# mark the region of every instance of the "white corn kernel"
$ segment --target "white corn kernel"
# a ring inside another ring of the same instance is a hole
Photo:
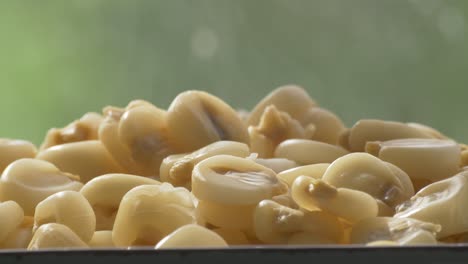
[[[300,207],[310,211],[320,209],[334,215],[346,220],[351,223],[354,223],[369,217],[376,217],[378,213],[378,206],[376,200],[367,193],[355,190],[344,188],[336,188],[324,182],[324,181],[305,176],[299,176],[294,182],[291,189],[291,194],[294,200]]]
[[[386,121],[374,119],[362,119],[357,122],[347,131],[343,132],[341,141],[341,145],[344,145],[348,147],[347,149],[353,152],[357,152],[364,151],[365,145],[368,141],[384,141],[396,139],[411,138],[434,138],[432,135],[418,128],[413,127],[403,123],[391,121]]]
[[[11,201],[8,201],[0,203],[0,244],[4,243],[7,238],[22,222],[24,218],[24,214],[23,210],[17,202]]]
[[[178,248],[224,248],[229,246],[224,239],[219,235],[215,232],[204,227],[194,224],[190,224],[181,227],[177,229],[160,241],[155,247],[155,249]]]
[[[247,157],[249,154],[249,146],[243,143],[232,141],[218,141],[208,145],[189,154],[182,155],[180,154],[168,156],[162,162],[160,170],[160,179],[163,181],[168,182],[176,186],[180,186],[187,187],[187,189],[191,189],[191,178],[193,167],[201,161],[210,157],[223,154],[241,157]]]
[[[91,206],[84,196],[80,193],[75,191],[62,191],[49,196],[38,204],[35,209],[33,233],[37,229],[42,225],[48,223],[57,223],[62,224],[68,227],[76,234],[80,237],[82,241],[86,242],[90,241],[95,231],[96,223],[96,218]]]
[[[438,238],[443,238],[452,235],[468,231],[468,223],[466,220],[468,217],[468,211],[465,204],[468,199],[468,172],[462,172],[447,179],[433,183],[423,188],[410,199],[397,207],[396,210],[395,218],[405,218],[409,217],[423,221],[439,224],[443,229],[438,233]]]
[[[393,164],[405,171],[411,179],[416,181],[421,180],[425,180],[433,182],[447,178],[456,174],[460,170],[461,153],[460,148],[456,142],[450,140],[428,139],[398,139],[381,142],[368,142],[366,145],[366,151],[378,157],[383,160]]]
[[[0,138],[0,175],[8,165],[14,161],[23,158],[33,158],[37,155],[37,150],[35,145],[28,141],[14,139]]]
[[[276,146],[284,140],[291,139],[306,138],[306,131],[298,121],[292,118],[286,113],[278,110],[274,105],[266,107],[258,125],[254,126],[249,126],[251,141],[256,139],[259,135],[263,135],[263,137],[259,138],[260,142],[252,146],[260,146],[259,153],[261,158],[271,158],[273,153],[263,153],[262,149],[268,149],[270,145],[274,148]],[[252,148],[252,152],[257,152],[258,149]]]
[[[365,192],[387,204],[392,208],[410,198],[414,194],[414,190],[411,190],[410,186],[406,186],[407,180],[403,181],[400,178],[401,174],[396,175],[393,170],[386,163],[375,157],[366,153],[351,153],[336,160],[331,164],[323,175],[322,180],[338,188],[347,188]]]
[[[20,159],[10,164],[3,173],[0,179],[0,201],[4,201],[11,200],[16,201],[23,209],[26,216],[33,216],[36,205],[41,201],[51,195],[58,192],[68,190],[75,191],[79,191],[83,185],[79,180],[79,177],[71,174],[60,171],[57,167],[47,161],[32,159]]]
[[[74,121],[63,128],[58,129],[56,128],[52,128],[48,131],[44,140],[40,147],[40,150],[43,150],[53,146],[68,143],[89,140],[94,140],[98,139],[98,130],[99,126],[103,119],[103,116],[97,113],[91,112],[85,114],[79,119]]]
[[[38,153],[36,158],[38,159],[47,161],[57,166],[60,170],[74,174],[79,175],[82,182],[85,183],[97,176],[109,173],[119,173],[124,171],[123,168],[119,166],[101,142],[97,140],[89,140],[64,144],[51,147]]]
[[[129,191],[135,187],[142,185],[157,185],[162,184],[158,181],[145,177],[127,174],[106,174],[95,178],[85,184],[80,191],[80,192],[88,201],[92,207],[96,216],[96,230],[112,230],[115,218],[118,208],[123,196]]]
[[[294,235],[301,232],[312,234],[321,241],[328,241],[331,243],[337,243],[342,239],[344,230],[342,225],[337,218],[326,213],[318,211],[311,212],[307,212],[290,208],[279,204],[270,200],[262,200],[257,206],[255,210],[254,220],[255,234],[262,241],[271,244],[285,244],[290,240],[295,241]]]
[[[112,239],[112,231],[110,230],[103,230],[101,231],[95,231],[92,238],[88,243],[88,245],[92,248],[115,248],[115,246]]]
[[[64,225],[59,224],[55,223],[48,223],[50,224],[45,224],[38,228],[34,234],[28,246],[27,250],[57,249],[61,249],[82,248],[82,249],[89,248],[87,244],[81,240],[79,236],[74,233],[71,229]]]
[[[302,123],[304,114],[304,109],[309,109],[317,105],[316,104],[303,88],[296,85],[288,85],[277,88],[271,92],[260,101],[254,108],[251,112],[247,121],[248,125],[257,125],[260,121],[262,115],[266,107],[273,105],[279,110],[287,113],[293,118],[297,120]]]
[[[318,107],[312,107],[307,110],[303,118],[303,122],[307,124],[313,124],[314,132],[310,138],[310,139],[323,142],[330,144],[336,145],[338,142],[340,134],[344,131],[345,127],[344,123],[340,118],[330,111],[324,108]]]
[[[221,204],[244,205],[255,205],[260,201],[286,192],[287,188],[285,184],[279,182],[274,171],[259,164],[249,159],[236,157],[228,155],[217,155],[204,160],[196,165],[192,174],[192,193],[200,200],[215,201]]]
[[[401,245],[434,244],[437,244],[436,233],[440,231],[440,225],[436,225],[431,223],[409,218],[374,217],[362,220],[353,226],[350,243],[355,244],[367,244],[373,242],[382,240],[395,242]]]
[[[134,188],[125,194],[121,202],[116,216],[112,235],[114,244],[118,247],[125,247],[137,245],[154,245],[166,236],[181,226],[188,224],[193,224],[196,222],[195,213],[195,200],[189,191],[181,187],[174,187],[168,183],[163,183],[160,185],[142,185]]]
[[[301,166],[287,170],[281,172],[277,174],[277,178],[288,185],[290,188],[296,178],[302,175],[308,176],[313,178],[318,179],[322,178],[323,175],[328,167],[329,167],[330,163],[316,163],[318,164],[307,165]]]
[[[217,97],[202,91],[186,91],[178,95],[169,106],[167,114],[167,124],[170,137],[176,145],[179,152],[190,152],[203,147],[216,141],[227,140],[249,143],[249,138],[246,126],[239,117],[234,109]]]
[[[330,163],[338,158],[343,156],[349,153],[348,151],[341,147],[317,141],[302,139],[289,139],[279,144],[275,150],[274,156],[280,158],[286,158],[292,160],[301,165],[305,165],[321,163]]]

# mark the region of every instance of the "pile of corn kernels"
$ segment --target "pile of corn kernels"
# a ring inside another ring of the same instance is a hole
[[[336,114],[318,105],[301,87],[289,85],[277,88],[260,101],[251,111],[235,110],[218,97],[202,91],[187,91],[178,95],[166,111],[144,100],[131,101],[125,108],[109,106],[103,108],[102,114],[89,112],[63,128],[50,128],[40,148],[25,140],[0,139],[0,249],[113,248],[128,249],[137,247],[168,248],[219,248],[235,246],[300,245],[341,245],[384,246],[427,245],[468,242],[468,147],[423,124],[369,119],[361,119],[348,128]]]

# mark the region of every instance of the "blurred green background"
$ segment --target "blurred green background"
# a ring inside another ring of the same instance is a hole
[[[273,88],[290,83],[300,84],[323,106],[337,113],[349,127],[360,118],[377,118],[404,121],[415,121],[430,125],[460,141],[468,142],[468,0],[428,0],[206,0],[1,0],[0,6],[0,137],[23,138],[39,144],[49,128],[63,126],[89,111],[100,111],[104,105],[124,106],[132,99],[146,99],[165,109],[177,94],[188,89],[199,89],[213,93],[235,107],[249,109]]]

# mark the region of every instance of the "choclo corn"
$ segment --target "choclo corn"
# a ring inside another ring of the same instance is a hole
[[[352,127],[346,127],[338,115],[320,106],[300,86],[288,85],[274,90],[257,104],[252,111],[237,111],[218,97],[202,91],[189,91],[179,94],[167,109],[161,109],[145,100],[133,100],[126,107],[105,106],[101,114],[89,112],[62,128],[53,128],[48,131],[39,149],[26,140],[0,139],[0,249],[38,250],[56,248],[117,248],[130,250],[134,247],[147,246],[157,250],[167,248],[218,248],[255,245],[335,245],[357,244],[370,247],[458,243],[468,243],[468,147],[427,125],[372,119],[358,120]]]

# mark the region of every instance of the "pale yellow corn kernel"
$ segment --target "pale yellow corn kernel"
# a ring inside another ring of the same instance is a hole
[[[83,185],[79,180],[79,177],[71,174],[60,171],[56,166],[49,162],[41,160],[31,159],[20,159],[10,164],[3,173],[0,179],[0,201],[12,200],[16,202],[23,208],[25,215],[29,216],[33,216],[36,205],[42,200],[55,193],[66,190],[79,191]]]
[[[14,161],[23,158],[33,158],[37,155],[37,150],[35,145],[28,141],[15,139],[0,138],[0,175],[8,165]]]
[[[393,207],[407,200],[414,194],[409,186],[405,186],[405,181],[400,180],[401,175],[395,175],[394,170],[387,166],[385,162],[367,153],[351,153],[337,159],[331,164],[323,175],[322,180],[338,188],[347,188],[366,192],[375,198],[380,200],[391,207]]]
[[[68,227],[76,234],[80,237],[82,241],[86,242],[90,241],[95,231],[96,223],[96,218],[91,206],[84,196],[80,193],[75,191],[62,191],[49,196],[38,204],[35,209],[33,233],[42,225],[49,223],[57,223],[62,224]]]
[[[110,230],[103,230],[101,231],[95,231],[92,238],[88,243],[88,245],[92,248],[115,248],[115,246],[112,239],[112,231]]]
[[[292,160],[301,165],[305,165],[321,163],[330,163],[338,158],[343,156],[349,153],[349,152],[341,147],[334,145],[317,141],[302,139],[290,139],[284,141],[276,147],[274,156],[280,158],[286,158]]]
[[[36,159],[47,161],[57,166],[60,170],[74,174],[79,175],[82,182],[85,183],[97,176],[110,173],[119,173],[124,172],[123,168],[117,164],[100,141],[96,140],[91,140],[87,141],[82,141],[54,146],[38,153]]]
[[[216,228],[212,230],[224,239],[228,245],[232,246],[233,245],[248,245],[251,243],[250,242],[247,237],[242,231],[234,229],[222,228]]]
[[[403,123],[391,121],[386,121],[374,119],[362,119],[355,123],[353,127],[348,131],[341,135],[341,137],[349,136],[340,140],[342,146],[345,145],[349,146],[348,150],[352,152],[362,152],[365,148],[365,144],[369,141],[384,141],[396,139],[411,138],[434,138],[432,135],[418,128],[413,127]]]
[[[346,127],[343,122],[340,118],[330,111],[324,108],[318,107],[312,107],[312,108],[307,109],[303,119],[303,122],[314,125],[314,132],[310,139],[327,143],[335,145],[338,144],[339,137]]]
[[[128,173],[139,175],[143,174],[142,170],[135,160],[132,159],[130,149],[120,141],[119,134],[119,123],[125,111],[125,109],[108,106],[103,109],[103,113],[105,117],[99,128],[99,139],[106,148],[111,155],[124,170]]]
[[[215,226],[225,228],[241,230],[245,231],[253,228],[253,218],[255,207],[257,205],[242,205],[222,204],[215,202],[202,200],[198,202],[197,211],[203,218],[206,222]]]
[[[287,170],[281,172],[277,174],[277,178],[288,185],[290,188],[296,178],[302,175],[308,176],[313,178],[318,179],[322,178],[323,175],[330,164],[331,163],[316,163],[318,164],[307,165],[301,166]]]
[[[275,89],[262,99],[254,108],[251,112],[247,121],[247,125],[257,125],[260,121],[261,117],[265,110],[268,106],[273,105],[279,110],[287,113],[293,118],[305,125],[305,123],[303,123],[304,109],[309,109],[317,105],[314,101],[303,88],[295,85],[286,85]]]
[[[386,240],[379,240],[377,241],[373,241],[366,244],[365,246],[372,247],[382,247],[395,246],[399,246],[400,244],[394,241]]]
[[[183,155],[178,154],[166,157],[162,162],[160,169],[160,177],[161,181],[168,182],[176,186],[182,186],[191,189],[191,178],[193,167],[201,161],[210,157],[223,154],[241,157],[247,157],[249,154],[249,146],[244,143],[232,141],[218,141],[208,145],[189,154]]]
[[[50,224],[45,224],[38,228],[34,234],[28,246],[27,250],[57,249],[65,249],[80,248],[84,249],[89,248],[87,244],[81,240],[79,236],[74,233],[70,228],[64,225],[55,223],[48,223]]]
[[[249,137],[247,131],[247,127],[242,121],[234,109],[217,97],[202,91],[187,91],[181,93],[176,97],[168,108],[167,117],[168,133],[177,146],[179,152],[190,152],[203,147],[216,141],[227,140],[249,143]]]
[[[395,218],[412,218],[433,223],[438,224],[443,228],[436,237],[440,238],[468,231],[468,222],[466,221],[468,214],[465,203],[468,199],[468,172],[462,172],[447,179],[430,184],[422,189],[407,201],[397,207],[396,210]]]
[[[295,240],[293,236],[298,233],[303,232],[315,235],[316,238],[324,242],[327,241],[334,243],[338,243],[343,238],[343,225],[339,222],[337,218],[321,211],[308,212],[294,209],[287,207],[270,200],[263,200],[256,206],[254,217],[254,227],[255,233],[259,240],[269,244],[286,244],[290,239]]]
[[[219,235],[215,232],[204,227],[194,224],[189,224],[178,228],[161,240],[155,247],[155,249],[182,248],[225,248],[229,246],[224,239]]]
[[[322,181],[306,176],[299,176],[294,182],[291,189],[291,194],[293,199],[300,207],[310,211],[317,210],[317,208],[346,220],[351,223],[354,223],[369,217],[376,217],[378,213],[378,206],[376,200],[367,193],[355,190],[344,188],[336,188]]]
[[[159,175],[159,168],[163,159],[174,152],[173,142],[171,143],[168,133],[166,120],[167,116],[166,112],[154,106],[136,106],[124,112],[119,122],[118,134],[118,138],[129,151],[131,158],[135,162],[138,167],[139,174],[143,176],[152,176]]]
[[[260,201],[287,192],[287,186],[283,183],[279,182],[274,171],[259,164],[249,159],[226,155],[218,155],[206,159],[197,164],[194,168],[192,174],[192,192],[199,200],[214,201],[221,204],[232,205],[255,205]]]
[[[381,142],[368,142],[366,145],[366,151],[381,159],[397,166],[407,173],[411,180],[426,180],[433,182],[447,178],[456,174],[460,169],[461,155],[460,148],[456,142],[450,140],[428,139],[399,139]]]
[[[264,136],[262,139],[266,142],[260,142],[264,145],[269,146],[276,146],[284,140],[296,138],[296,139],[300,138],[304,139],[306,134],[305,130],[300,123],[296,120],[290,117],[287,113],[279,111],[274,105],[269,105],[271,106],[266,107],[258,125],[256,126],[249,126],[249,130],[253,130],[249,133],[255,136],[256,133]],[[268,155],[262,156],[262,158],[271,158],[272,156]],[[255,149],[251,150],[255,152]]]
[[[130,190],[140,185],[157,185],[161,184],[159,181],[145,177],[127,174],[106,174],[92,179],[84,185],[80,191],[81,194],[85,197],[92,207],[96,216],[96,230],[112,230],[118,208],[123,196]]]
[[[382,240],[395,242],[401,245],[434,244],[437,244],[436,235],[440,230],[440,225],[436,225],[431,223],[409,218],[376,217],[375,217],[362,220],[353,226],[350,243],[355,244],[367,244],[373,242]]]
[[[291,160],[283,158],[269,158],[267,159],[258,158],[254,159],[254,161],[259,164],[268,168],[272,169],[275,173],[279,173],[290,169],[296,168],[298,165],[297,163]]]
[[[23,210],[19,204],[14,201],[7,201],[0,203],[0,244],[4,243],[8,236],[10,234],[15,231],[15,230],[22,222],[24,218],[24,214]]]
[[[0,243],[0,248],[7,249],[26,249],[31,241],[33,234],[32,230],[34,222],[33,217],[29,216],[24,216],[23,220],[19,226],[12,232],[6,237],[2,243]]]
[[[196,222],[195,213],[196,202],[192,194],[184,188],[178,187],[174,187],[168,183],[163,183],[160,185],[142,185],[134,188],[125,194],[120,204],[114,223],[112,236],[114,244],[118,247],[125,247],[139,245],[154,245],[163,238],[181,226],[188,224],[193,224]]]
[[[276,146],[273,142],[264,135],[262,134],[252,126],[251,126],[247,128],[249,129],[248,130],[250,141],[250,149],[252,153],[258,153],[259,158],[260,157],[273,157]]]
[[[103,119],[103,116],[97,113],[91,112],[85,114],[79,119],[72,122],[63,128],[51,128],[47,133],[43,142],[40,147],[41,151],[47,148],[57,145],[74,142],[89,140],[94,140],[98,139],[98,130],[99,126]]]

